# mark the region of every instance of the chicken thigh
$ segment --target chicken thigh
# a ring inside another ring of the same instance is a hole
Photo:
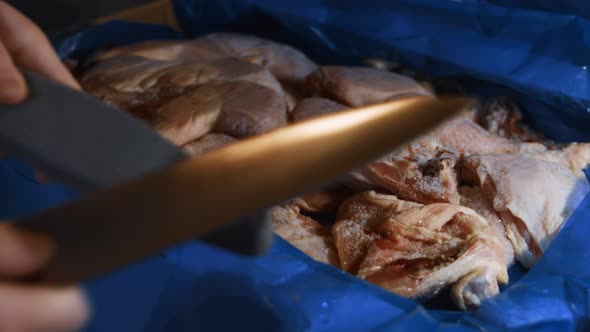
[[[504,283],[508,281],[507,267],[512,260],[510,243],[505,240],[503,233],[490,226],[487,221],[471,209],[453,204],[440,203],[421,206],[415,203],[401,201],[392,196],[383,195],[367,192],[353,198],[341,207],[333,232],[343,268],[353,271],[358,263],[357,275],[362,278],[404,297],[421,299],[433,296],[446,287],[453,285],[452,296],[459,308],[464,309],[478,307],[481,301],[498,293],[498,282]]]

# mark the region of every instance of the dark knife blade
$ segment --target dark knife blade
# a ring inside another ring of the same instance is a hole
[[[109,107],[98,99],[66,87],[35,74],[25,73],[30,93],[26,101],[21,104],[9,106],[3,105],[0,109],[0,146],[31,162],[35,166],[40,168],[55,180],[81,192],[89,192],[135,178],[188,157],[183,151],[165,140],[156,132],[146,124],[133,118],[130,114]]]

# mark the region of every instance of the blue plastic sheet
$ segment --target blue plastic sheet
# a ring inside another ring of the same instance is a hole
[[[175,6],[184,34],[159,26],[114,22],[90,29],[55,45],[61,55],[80,59],[97,49],[149,39],[192,37],[211,31],[235,31],[249,33],[293,44],[321,63],[356,63],[365,57],[379,57],[397,61],[434,76],[458,78],[472,91],[484,96],[502,94],[516,97],[526,110],[529,122],[552,138],[563,141],[590,141],[590,90],[588,69],[590,60],[590,7],[586,1],[569,1],[564,7],[552,1],[474,1],[426,0],[401,1],[289,0],[177,0]],[[84,285],[95,311],[86,331],[224,331],[229,330],[292,331],[582,331],[590,329],[590,247],[587,237],[590,233],[590,197],[586,197],[538,263],[524,275],[517,269],[511,270],[511,283],[501,294],[483,303],[478,311],[464,313],[445,309],[445,304],[426,307],[381,290],[334,268],[312,261],[278,237],[270,253],[261,258],[244,258],[191,241]],[[14,218],[75,198],[75,194],[57,185],[47,186],[36,183],[28,166],[11,159],[0,163],[0,218]]]

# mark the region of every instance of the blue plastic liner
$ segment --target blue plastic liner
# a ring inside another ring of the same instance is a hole
[[[233,31],[251,33],[289,43],[301,49],[322,64],[355,64],[367,57],[379,57],[397,61],[434,76],[459,78],[469,90],[484,96],[502,94],[516,97],[525,109],[528,121],[551,137],[561,141],[590,141],[590,49],[590,5],[585,1],[570,1],[562,5],[552,1],[474,1],[426,0],[402,1],[288,0],[177,0],[174,5],[184,33],[160,26],[115,22],[92,28],[55,45],[61,56],[81,59],[95,50],[142,40],[189,37],[215,31]],[[244,258],[192,241],[85,284],[95,312],[86,331],[416,331],[590,331],[590,198],[586,197],[538,263],[524,275],[516,268],[511,270],[511,282],[500,295],[484,302],[479,310],[465,313],[449,310],[443,305],[432,305],[430,310],[412,301],[395,296],[332,267],[313,261],[279,238],[269,253],[259,258]],[[35,181],[28,166],[14,159],[0,162],[0,218],[14,218],[75,198],[75,194],[57,185],[45,186]]]

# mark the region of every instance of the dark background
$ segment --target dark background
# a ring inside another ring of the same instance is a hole
[[[52,39],[74,31],[93,21],[96,18],[110,14],[139,5],[151,2],[151,0],[96,0],[92,1],[86,0],[8,0],[7,2],[19,10],[39,25]]]

